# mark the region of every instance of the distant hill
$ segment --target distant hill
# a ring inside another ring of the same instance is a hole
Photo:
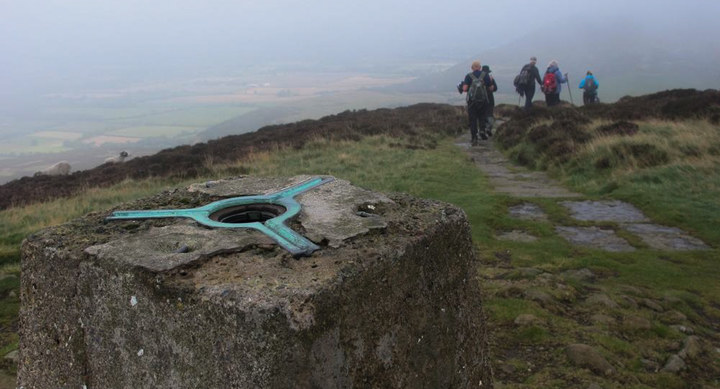
[[[511,81],[532,55],[538,57],[538,67],[542,73],[551,59],[558,60],[561,70],[569,73],[573,88],[575,102],[581,101],[580,90],[576,87],[588,70],[592,70],[600,82],[600,96],[603,101],[613,101],[625,95],[640,95],[667,89],[692,88],[701,90],[720,87],[720,41],[714,38],[715,34],[706,36],[698,35],[697,31],[684,30],[671,26],[662,34],[668,38],[659,39],[659,33],[636,27],[632,21],[622,21],[614,25],[606,25],[601,21],[594,21],[592,25],[581,21],[571,21],[533,32],[509,44],[479,53],[445,71],[417,79],[394,89],[409,93],[428,92],[454,92],[455,87],[469,70],[472,60],[477,59],[491,67],[492,73],[499,84],[498,99],[505,102],[518,102]],[[570,96],[564,90],[561,98],[568,100]],[[662,31],[664,26],[656,26],[655,31]]]
[[[420,139],[428,138],[423,131],[451,135],[463,130],[466,120],[463,109],[454,106],[438,104],[417,104],[413,106],[391,109],[348,111],[314,120],[307,120],[282,125],[266,126],[256,131],[239,135],[230,135],[203,143],[181,146],[163,150],[153,155],[139,157],[119,164],[104,164],[92,169],[74,172],[67,176],[47,176],[25,177],[0,185],[0,210],[12,207],[46,201],[55,198],[73,196],[89,188],[110,186],[126,179],[142,179],[168,177],[192,178],[212,174],[207,162],[233,164],[254,152],[274,151],[286,148],[302,148],[304,144],[318,139],[339,140],[358,140],[364,137],[382,134],[395,137],[414,136]]]
[[[392,109],[348,111],[314,120],[305,120],[293,123],[263,127],[257,131],[238,135],[232,135],[202,143],[163,150],[153,155],[139,157],[120,164],[104,164],[93,169],[75,172],[67,176],[47,176],[25,177],[0,185],[0,210],[15,206],[45,201],[59,197],[68,197],[93,187],[106,187],[128,179],[144,179],[156,177],[178,177],[189,178],[212,174],[208,161],[220,164],[234,164],[254,152],[281,150],[288,147],[301,148],[308,142],[319,139],[338,140],[358,140],[367,136],[384,135],[422,140],[428,138],[427,133],[453,135],[466,131],[467,121],[463,108],[451,105],[426,103]],[[638,120],[646,118],[655,118],[663,120],[681,120],[691,118],[705,118],[716,124],[720,122],[720,90],[699,91],[691,89],[684,89],[661,92],[644,96],[624,98],[613,104],[599,104],[573,109],[589,118],[612,120]],[[552,109],[539,108],[523,114],[527,120],[535,120],[552,114]]]

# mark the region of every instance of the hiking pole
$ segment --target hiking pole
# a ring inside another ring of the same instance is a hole
[[[565,77],[567,81],[567,88],[570,96],[571,104],[571,105],[575,105],[574,104],[571,91],[571,85],[568,74],[567,72],[565,75]]]

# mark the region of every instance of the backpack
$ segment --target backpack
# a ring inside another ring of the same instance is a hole
[[[521,70],[521,72],[515,77],[513,85],[517,88],[530,84],[531,80],[530,67],[526,64]]]
[[[468,74],[472,78],[472,83],[469,87],[467,93],[467,100],[466,98],[468,104],[477,103],[484,104],[489,101],[488,95],[487,88],[484,81],[484,77],[488,74],[483,71],[479,77],[475,77],[473,73]]]
[[[585,81],[584,88],[583,86],[584,91],[590,94],[594,94],[596,92],[597,88],[594,78],[586,78]]]
[[[543,79],[542,91],[546,94],[552,94],[556,93],[557,89],[557,83],[556,76],[554,72],[546,72]]]

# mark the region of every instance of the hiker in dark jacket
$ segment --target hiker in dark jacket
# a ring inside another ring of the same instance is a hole
[[[532,107],[532,102],[535,92],[535,81],[542,87],[542,80],[539,74],[539,70],[536,66],[537,58],[533,56],[530,59],[530,63],[523,66],[520,73],[527,71],[526,79],[521,82],[517,87],[520,94],[526,98],[524,108],[528,109]]]
[[[483,103],[467,100],[467,107],[471,137],[472,146],[478,145],[478,134],[483,140],[487,139],[486,131],[488,103],[486,102]],[[463,92],[468,92],[473,82],[473,78],[477,79],[481,79],[486,87],[493,84],[489,74],[481,70],[481,63],[478,61],[474,61],[471,66],[471,72],[467,74],[462,84]]]
[[[492,131],[495,119],[494,116],[494,111],[495,103],[494,94],[497,90],[497,84],[493,76],[489,74],[493,71],[491,71],[488,65],[483,65],[481,70],[489,75],[491,82],[487,87],[488,93],[488,106],[486,114],[486,118],[487,122],[486,127],[486,133],[488,136],[492,136]]]
[[[565,74],[564,76],[559,69],[557,61],[553,59],[549,64],[543,79],[543,91],[545,94],[547,107],[554,106],[560,103],[561,84],[568,82]],[[548,80],[551,80],[554,79],[553,83],[548,83]]]
[[[599,83],[592,73],[591,71],[587,71],[586,77],[579,83],[579,89],[584,89],[583,96],[583,100],[585,106],[592,103],[598,102],[597,91],[599,87]]]

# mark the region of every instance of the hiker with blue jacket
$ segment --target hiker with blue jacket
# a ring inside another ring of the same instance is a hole
[[[462,84],[462,91],[467,93],[466,99],[472,146],[478,145],[478,135],[484,140],[489,139],[486,133],[487,123],[487,114],[489,107],[489,94],[488,89],[493,84],[488,72],[482,71],[481,65],[480,61],[474,61],[471,66],[471,72],[467,74]]]
[[[559,68],[556,60],[552,60],[549,64],[544,76],[543,81],[542,90],[546,98],[546,103],[548,107],[558,105],[560,101],[561,84],[567,83],[567,74],[563,75]]]
[[[586,77],[581,81],[579,85],[579,89],[583,89],[583,99],[584,105],[599,102],[597,94],[597,90],[599,87],[599,83],[592,73],[591,71],[587,71]]]

